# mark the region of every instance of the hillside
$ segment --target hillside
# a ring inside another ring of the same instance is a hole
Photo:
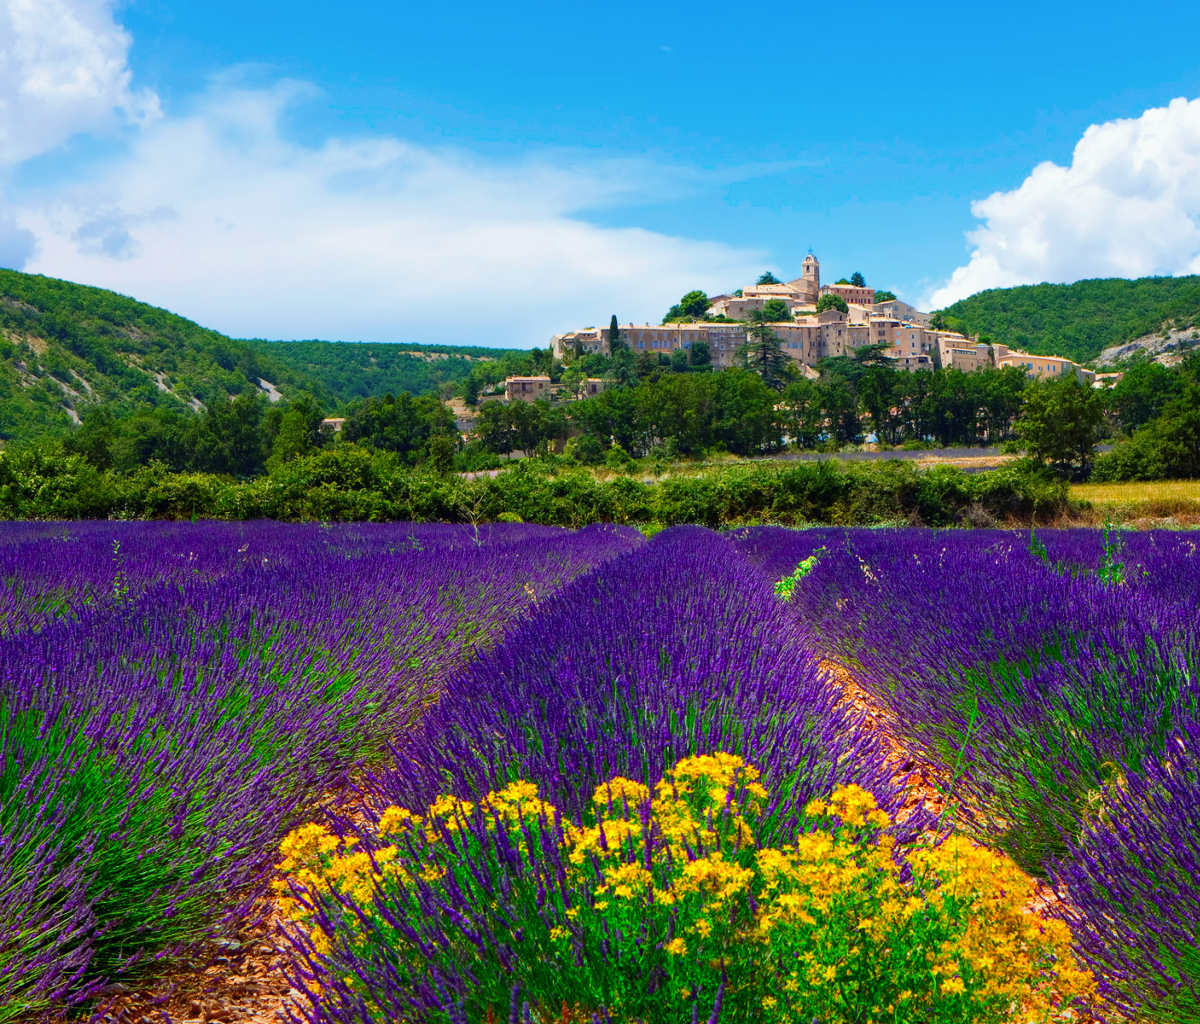
[[[443,383],[464,379],[481,360],[509,357],[528,357],[528,351],[502,350],[465,346],[408,345],[315,341],[251,341],[252,348],[267,360],[290,369],[299,379],[307,380],[316,394],[329,396],[340,405],[356,398],[406,391],[417,394],[434,391]]]
[[[67,429],[87,406],[98,402],[199,408],[219,395],[239,394],[249,388],[266,389],[260,379],[285,395],[307,385],[292,372],[250,346],[166,311],[107,290],[0,269],[0,437],[13,440]]]
[[[986,334],[994,341],[1037,354],[1062,355],[1084,363],[1097,358],[1104,349],[1125,344],[1137,338],[1159,332],[1168,324],[1181,331],[1200,324],[1200,276],[1086,280],[1067,285],[1044,284],[983,291],[942,310],[949,323],[970,334]]]
[[[320,341],[272,342],[237,340],[159,308],[104,289],[0,269],[0,440],[23,440],[44,434],[66,432],[90,404],[107,403],[118,409],[140,405],[200,409],[218,397],[237,395],[252,387],[275,399],[310,390],[329,412],[358,397],[374,394],[429,391],[444,381],[464,378],[481,358],[506,354],[475,347],[362,345]]]

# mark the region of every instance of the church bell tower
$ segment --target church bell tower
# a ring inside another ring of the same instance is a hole
[[[814,294],[819,293],[820,284],[819,277],[819,262],[810,250],[803,263],[802,268],[802,277],[805,282],[810,284]]]

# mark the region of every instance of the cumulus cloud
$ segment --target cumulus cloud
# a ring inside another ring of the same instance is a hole
[[[129,123],[142,123],[156,115],[159,106],[154,92],[133,90],[127,60],[131,37],[112,19],[113,0],[0,0],[0,164],[12,164],[52,149],[78,133],[107,132]]]
[[[764,261],[764,254],[632,228],[605,228],[587,220],[595,209],[678,196],[701,183],[697,175],[645,161],[600,160],[559,153],[507,163],[387,137],[332,139],[317,147],[297,145],[281,128],[281,114],[314,91],[297,82],[250,90],[220,80],[184,115],[162,115],[155,93],[135,88],[127,61],[131,39],[113,17],[114,0],[0,0],[0,181],[21,162],[55,149],[75,136],[121,133],[121,149],[101,162],[77,163],[72,184],[30,185],[28,177],[0,197],[0,264],[117,289],[236,335],[459,342],[522,346],[544,342],[551,333],[610,316],[654,319],[676,296],[696,286],[717,290],[748,278]]]
[[[236,335],[523,345],[542,344],[554,332],[619,316],[649,320],[690,287],[717,289],[746,279],[764,262],[764,254],[642,230],[600,227],[585,218],[595,208],[660,197],[696,185],[688,176],[647,162],[582,160],[550,156],[509,163],[486,161],[460,151],[422,147],[395,138],[333,139],[317,147],[300,146],[280,131],[281,114],[305,89],[285,84],[264,91],[219,85],[187,116],[162,118],[139,130],[125,154],[96,170],[85,184],[22,198],[20,222],[37,237],[38,253],[26,269],[121,290]]]
[[[1075,148],[1069,168],[1043,162],[1013,191],[999,192],[972,205],[972,214],[985,223],[966,236],[973,247],[969,262],[930,296],[928,308],[939,308],[983,289],[1041,282],[1065,282],[1094,277],[1200,273],[1200,101],[1179,98],[1164,108],[1149,109],[1138,118],[1123,119],[1089,127]]]

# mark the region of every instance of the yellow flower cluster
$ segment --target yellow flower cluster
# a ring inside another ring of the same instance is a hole
[[[963,1019],[1024,1021],[1065,1019],[1063,1011],[1074,999],[1095,1000],[1095,980],[1074,960],[1067,926],[1026,911],[1034,885],[1009,859],[959,838],[899,854],[887,829],[892,823],[870,792],[850,784],[806,805],[806,816],[823,826],[777,848],[759,845],[755,827],[768,796],[757,770],[735,755],[720,753],[682,759],[653,789],[621,776],[599,785],[593,794],[594,824],[550,829],[557,815],[531,782],[518,782],[484,797],[478,805],[488,817],[530,833],[529,843],[561,842],[573,892],[559,924],[548,930],[547,941],[566,955],[566,949],[614,916],[639,923],[633,933],[658,935],[674,985],[681,991],[733,971],[738,960],[752,964],[745,977],[768,1021],[791,1021],[797,1009],[821,1006],[822,1020],[849,1020],[851,1007],[881,991],[878,1018],[913,1022],[934,1019],[937,1000],[965,999],[988,1013],[970,1011]],[[473,804],[443,795],[421,817],[403,808],[388,808],[379,821],[384,846],[371,856],[313,823],[296,830],[283,841],[280,890],[284,915],[303,925],[311,914],[305,902],[292,897],[288,879],[312,898],[332,889],[355,900],[368,914],[376,888],[389,879],[406,885],[414,875],[432,882],[461,868],[461,851],[451,856],[439,838],[463,828]],[[909,949],[903,984],[885,976],[897,949]],[[310,934],[315,947],[326,952],[330,944],[318,927]]]
[[[936,848],[917,850],[909,858],[915,870],[936,876],[942,884],[928,895],[929,903],[942,910],[950,899],[971,908],[964,931],[952,942],[943,943],[932,972],[944,979],[941,984],[943,991],[961,991],[960,963],[978,978],[983,997],[1009,1000],[1030,1015],[1051,1012],[1061,1001],[1062,992],[1095,1001],[1096,983],[1091,973],[1078,967],[1071,951],[1071,935],[1066,923],[1025,911],[1034,894],[1034,883],[1010,859],[956,836]],[[1028,985],[1025,980],[1047,971],[1052,974],[1053,984]]]

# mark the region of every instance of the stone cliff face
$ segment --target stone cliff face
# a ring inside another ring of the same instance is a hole
[[[1102,351],[1096,362],[1098,368],[1115,365],[1134,357],[1140,352],[1166,366],[1176,366],[1187,352],[1200,347],[1200,328],[1188,327],[1184,328],[1168,328],[1157,333],[1145,335],[1123,344],[1109,347]]]

